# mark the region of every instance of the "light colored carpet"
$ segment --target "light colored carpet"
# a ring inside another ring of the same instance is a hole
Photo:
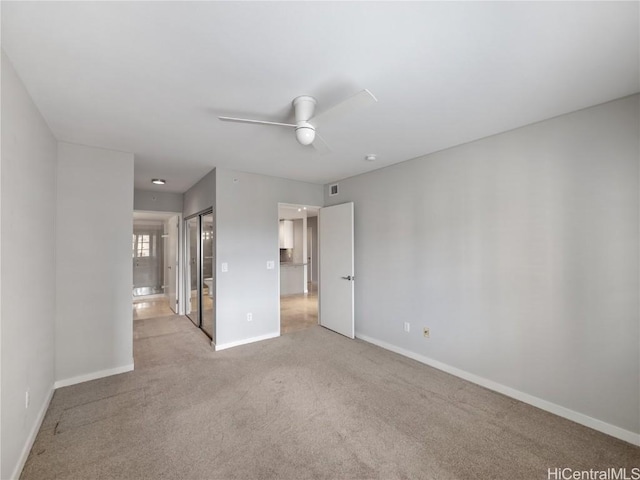
[[[640,449],[372,345],[347,339],[317,326],[270,340],[215,353],[210,350],[208,339],[184,317],[172,317],[135,321],[135,371],[57,390],[22,475],[22,479],[408,479],[547,479],[547,468],[564,467],[579,469],[640,466]]]

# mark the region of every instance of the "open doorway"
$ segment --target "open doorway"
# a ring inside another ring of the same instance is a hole
[[[285,334],[305,329],[318,324],[318,217],[319,207],[301,205],[279,204],[280,290],[280,333]]]
[[[133,222],[132,255],[133,283],[133,319],[138,320],[173,315],[179,311],[179,237],[180,215],[175,213],[134,211]]]

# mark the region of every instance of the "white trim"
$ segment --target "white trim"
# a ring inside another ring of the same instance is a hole
[[[22,450],[14,470],[10,478],[15,479],[19,478],[25,465],[38,433],[40,429],[53,396],[55,387],[52,385],[39,412],[35,422]]]
[[[476,375],[391,344],[356,332],[356,338],[410,358],[463,379],[523,402],[572,421],[640,447],[640,433],[636,433],[591,417],[559,405]]]
[[[279,332],[273,333],[265,335],[249,338],[237,341],[214,346],[216,352],[218,351],[238,346],[252,343],[264,340],[275,338],[280,336]]]
[[[129,372],[134,370],[134,363],[132,362],[131,364],[111,369],[108,369],[91,373],[70,378],[56,381],[53,387],[56,389],[89,381],[113,375]]]

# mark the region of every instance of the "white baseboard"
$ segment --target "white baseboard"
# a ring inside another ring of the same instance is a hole
[[[572,421],[640,447],[640,434],[616,426],[534,396],[465,371],[391,344],[362,334],[356,333],[357,338],[394,352],[466,380],[510,397]]]
[[[239,341],[231,342],[214,346],[215,350],[218,351],[238,346],[256,342],[273,338],[279,337],[281,333],[277,332],[279,333],[275,333],[244,339]]]
[[[54,385],[55,389],[89,381],[109,376],[128,372],[134,370],[134,363],[132,362],[131,364],[123,366],[91,373],[70,378],[56,381]]]
[[[22,450],[14,470],[10,478],[18,480],[27,461],[27,460],[43,421],[53,396],[54,390],[54,386],[52,385],[39,412],[35,422]]]

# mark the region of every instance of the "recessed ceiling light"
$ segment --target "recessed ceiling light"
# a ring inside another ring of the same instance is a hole
[[[162,179],[155,178],[157,179],[151,179],[151,183],[158,185],[164,185],[166,184],[166,180]]]
[[[365,160],[371,162],[376,160],[376,155],[374,154],[369,154],[365,156]]]

